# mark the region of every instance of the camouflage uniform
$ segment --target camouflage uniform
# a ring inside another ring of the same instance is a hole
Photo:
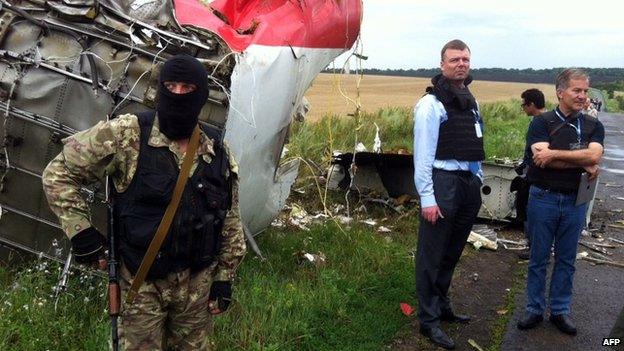
[[[211,281],[232,281],[236,270],[246,250],[239,211],[238,198],[238,178],[233,176],[232,205],[225,218],[219,255],[211,266],[189,277],[189,270],[169,274],[166,278],[144,283],[132,307],[122,305],[122,327],[125,338],[123,342],[126,349],[158,349],[163,338],[169,338],[168,347],[183,349],[207,349],[206,339],[210,324],[207,302]],[[80,192],[81,186],[103,180],[106,174],[110,175],[117,191],[124,192],[130,184],[137,169],[140,141],[140,129],[137,117],[130,113],[106,122],[100,122],[91,128],[64,139],[63,151],[50,162],[43,173],[43,185],[50,207],[59,217],[62,228],[70,238],[90,226],[90,208]],[[148,142],[151,147],[167,147],[176,157],[180,168],[184,157],[177,143],[171,142],[159,129],[158,119],[156,117]],[[214,153],[212,140],[201,132],[200,142],[190,174],[194,172],[200,156],[207,163],[211,162]],[[142,341],[136,336],[145,331],[147,326],[151,328],[166,326],[170,335],[162,335],[162,330],[150,332]],[[122,266],[121,286],[123,294],[129,289],[130,273]],[[238,175],[237,164],[226,146],[231,166],[230,171]],[[200,311],[192,311],[199,307]]]

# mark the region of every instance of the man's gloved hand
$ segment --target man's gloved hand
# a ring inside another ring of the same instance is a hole
[[[105,238],[98,230],[93,227],[90,227],[79,232],[71,238],[71,242],[76,262],[83,264],[96,264],[104,257],[104,253],[106,242]]]
[[[229,281],[216,281],[212,283],[209,296],[209,309],[211,314],[218,314],[226,311],[229,306],[231,301],[232,291],[232,283]]]

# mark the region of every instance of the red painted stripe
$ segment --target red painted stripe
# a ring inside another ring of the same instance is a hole
[[[271,46],[288,46],[314,48],[340,48],[347,49],[351,47],[359,34],[362,10],[362,0],[215,0],[208,7],[197,0],[174,0],[176,18],[181,25],[191,25],[211,31],[221,37],[233,51],[242,52],[251,44]],[[213,13],[213,8],[227,19],[227,24]]]

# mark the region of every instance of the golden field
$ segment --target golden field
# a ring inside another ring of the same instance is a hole
[[[424,94],[426,87],[430,85],[430,79],[426,78],[367,75],[361,79],[359,90],[361,106],[364,111],[373,112],[382,107],[397,106],[413,106],[418,99]],[[329,113],[345,115],[355,110],[355,105],[342,95],[341,91],[351,99],[356,99],[357,75],[342,75],[321,73],[315,80],[305,95],[311,104],[311,108],[307,120],[314,121],[320,119],[323,115]],[[500,101],[507,101],[511,99],[520,100],[520,94],[525,90],[531,88],[537,88],[543,91],[548,101],[555,102],[556,100],[554,85],[545,84],[515,83],[483,81],[474,81],[470,86],[472,92],[480,103]]]

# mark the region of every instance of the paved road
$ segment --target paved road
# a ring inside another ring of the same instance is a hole
[[[516,322],[524,312],[526,301],[524,293],[517,295],[514,316],[509,323],[502,350],[549,351],[565,351],[609,350],[602,346],[602,339],[608,335],[624,303],[624,268],[592,265],[586,261],[578,261],[576,268],[572,316],[580,333],[574,338],[561,333],[548,321],[531,331],[519,331],[516,327]],[[601,234],[604,238],[613,237],[624,241],[624,230],[612,228],[607,225],[624,218],[624,146],[624,115],[600,113],[599,117],[605,126],[606,134],[603,166],[592,217],[593,227],[602,228]],[[610,250],[614,258],[621,262],[624,261],[624,248]]]

